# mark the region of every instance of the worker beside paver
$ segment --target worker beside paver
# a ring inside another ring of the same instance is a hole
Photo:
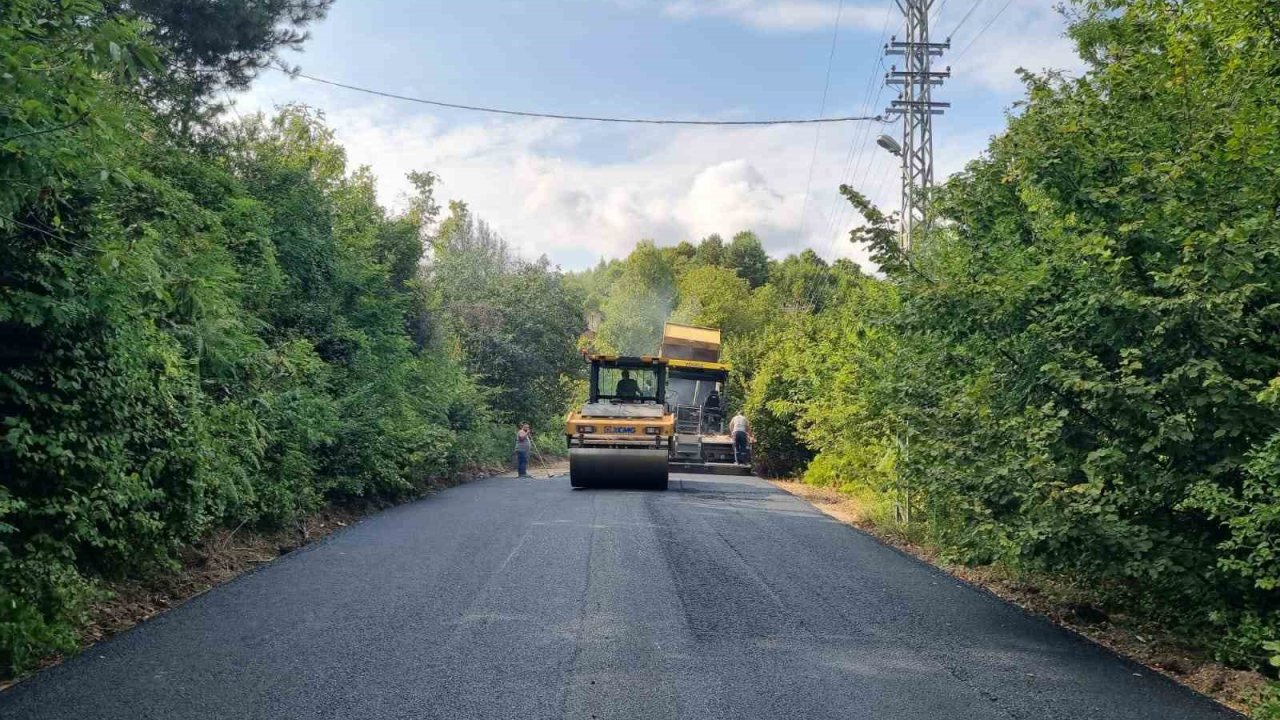
[[[746,416],[739,412],[730,420],[730,430],[734,443],[735,463],[742,464],[749,461],[749,426]]]

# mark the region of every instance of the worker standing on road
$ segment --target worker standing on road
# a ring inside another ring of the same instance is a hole
[[[516,435],[515,451],[517,460],[518,477],[529,477],[527,470],[528,459],[531,448],[531,431],[529,422],[525,422],[520,425]]]
[[[734,442],[735,464],[741,464],[749,460],[749,445],[750,431],[747,418],[739,411],[730,421],[730,431]]]

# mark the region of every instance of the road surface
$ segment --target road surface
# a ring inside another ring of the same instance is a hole
[[[870,539],[756,478],[674,475],[670,492],[572,491],[565,477],[547,480],[490,479],[461,486],[385,512],[261,568],[0,694],[0,719],[343,718],[643,719],[822,718],[893,720],[980,718],[1199,719],[1237,717],[1203,698]]]

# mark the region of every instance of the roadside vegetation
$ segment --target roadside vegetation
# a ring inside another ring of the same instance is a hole
[[[854,238],[870,244],[888,282],[861,282],[830,310],[786,328],[777,374],[792,391],[780,404],[797,408],[795,428],[817,455],[807,477],[910,503],[922,535],[956,560],[1070,575],[1110,600],[1138,610],[1229,664],[1265,669],[1276,661],[1280,631],[1280,378],[1280,161],[1280,19],[1267,3],[1202,2],[1091,3],[1077,7],[1072,34],[1093,69],[1081,78],[1027,76],[1028,98],[985,154],[939,190],[937,229],[904,259],[886,222],[851,191],[869,223]]]
[[[306,24],[324,15],[330,0],[208,3],[206,17],[177,12],[175,3],[15,0],[0,6],[0,674],[22,672],[52,652],[71,651],[106,583],[171,573],[183,549],[221,529],[292,527],[328,504],[393,500],[414,495],[428,483],[509,458],[510,422],[519,418],[545,424],[565,407],[565,375],[577,372],[578,307],[556,267],[518,260],[459,203],[442,214],[429,171],[412,175],[416,192],[397,213],[378,205],[368,169],[351,167],[318,112],[289,106],[270,117],[228,118],[218,102],[226,89],[245,86],[278,48],[302,42]],[[537,348],[537,362],[518,362],[514,355],[520,343]]]

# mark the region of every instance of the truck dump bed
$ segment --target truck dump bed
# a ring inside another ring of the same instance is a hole
[[[664,326],[660,357],[666,359],[693,360],[705,362],[719,362],[721,345],[721,332],[717,329],[700,327],[676,323],[668,322]]]

